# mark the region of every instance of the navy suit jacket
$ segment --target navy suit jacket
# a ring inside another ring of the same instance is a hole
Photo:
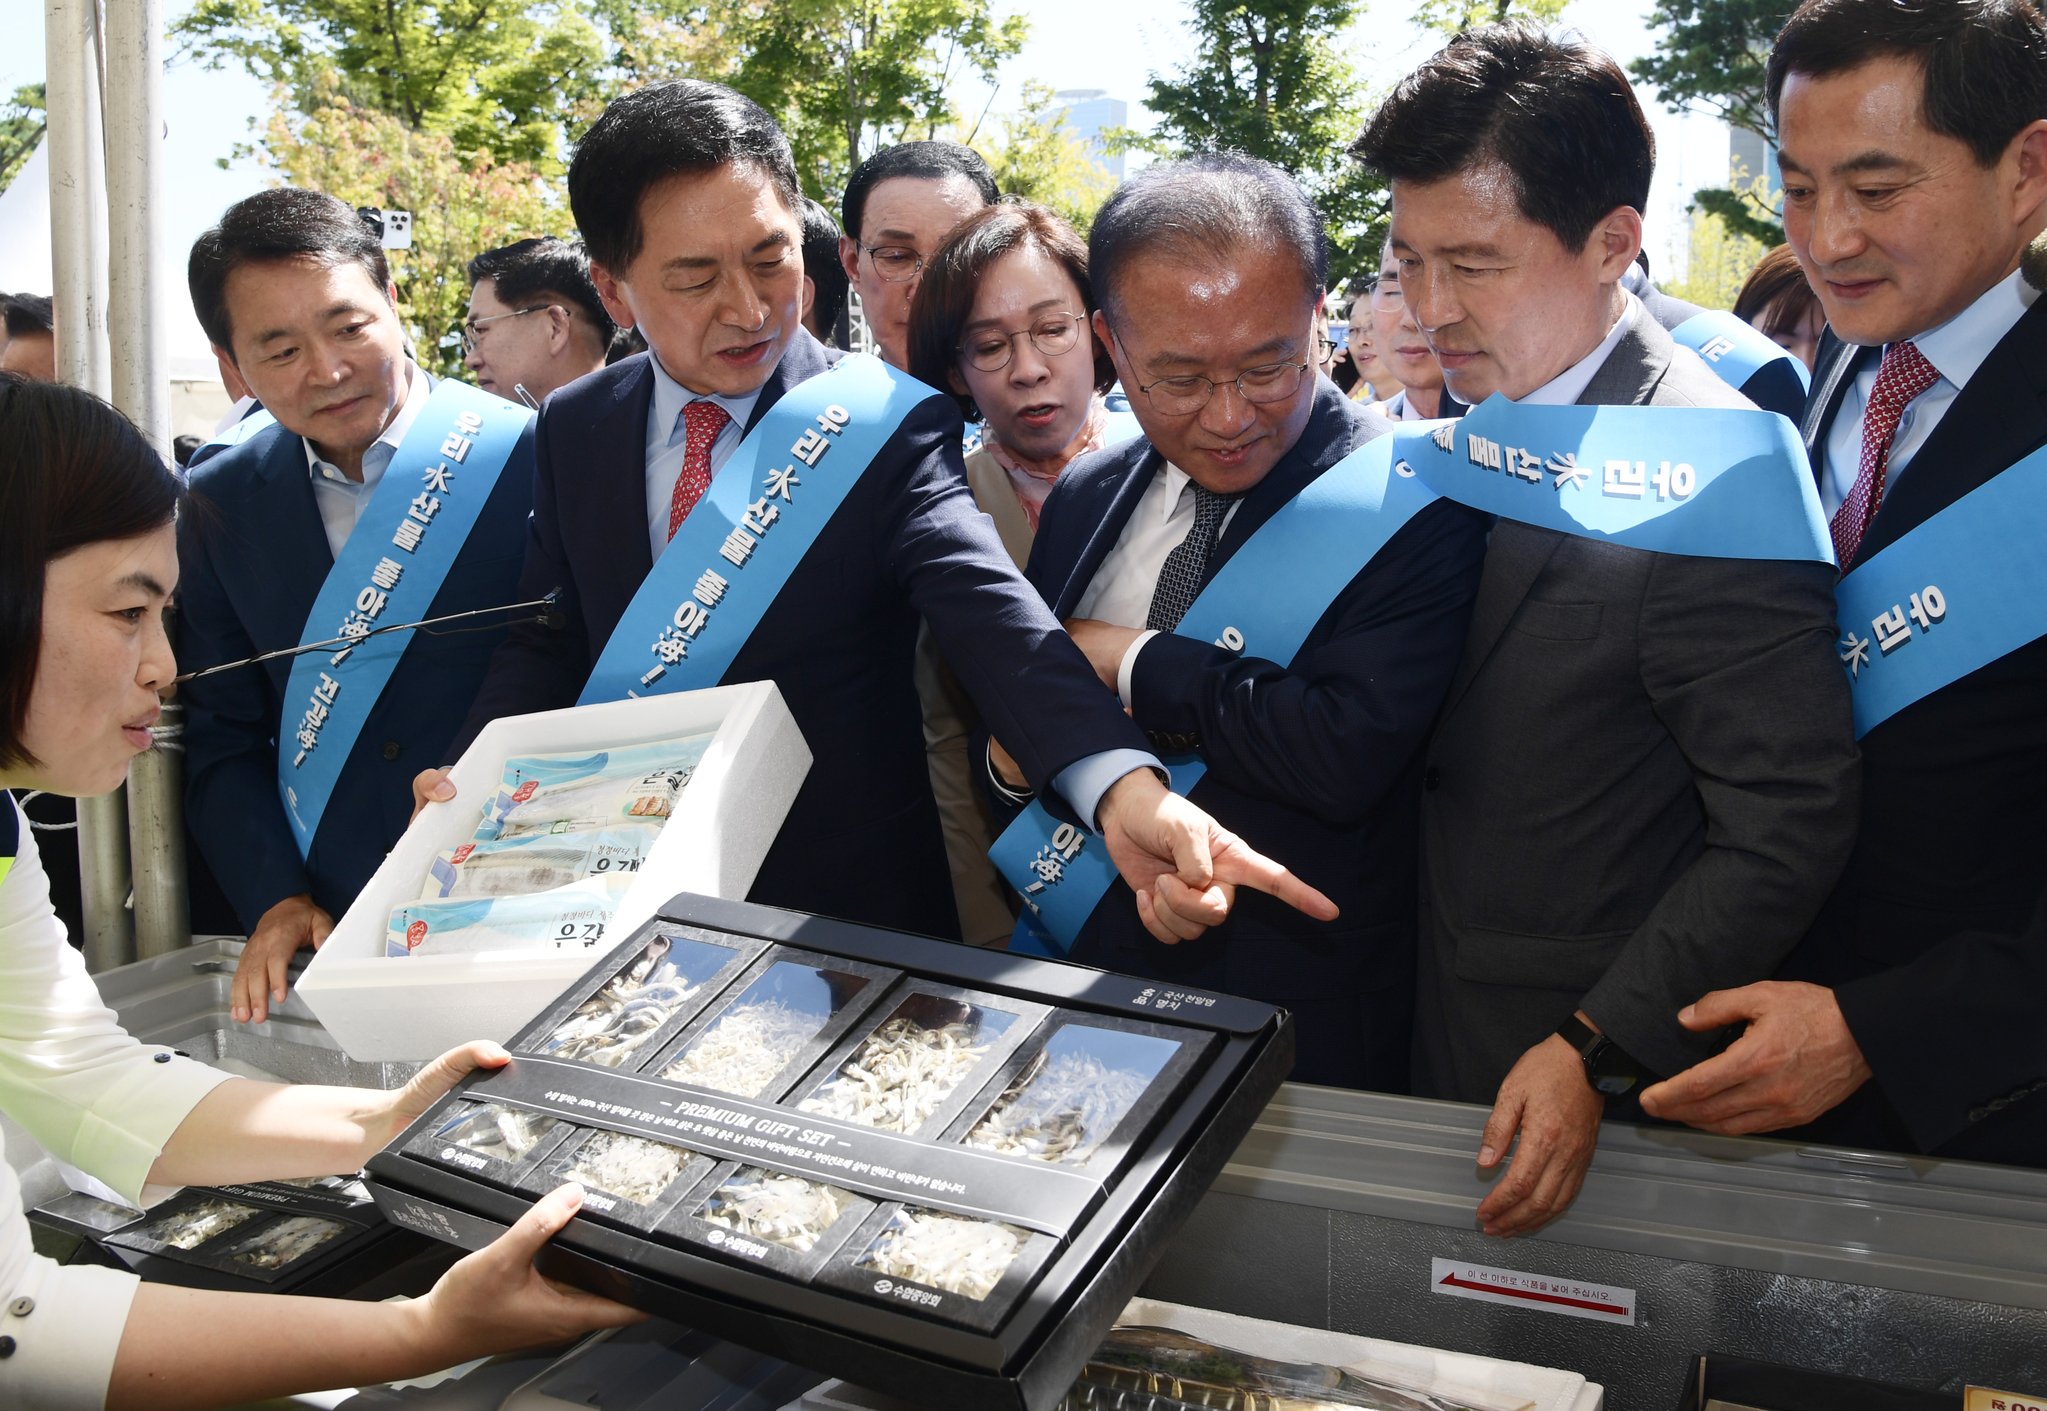
[[[1117,881],[1090,917],[1071,955],[1078,962],[1281,1004],[1294,1012],[1300,1029],[1296,1078],[1329,1085],[1404,1087],[1413,986],[1420,752],[1457,662],[1481,569],[1487,520],[1466,508],[1441,500],[1416,513],[1326,607],[1291,664],[1237,655],[1207,642],[1165,633],[1150,640],[1137,658],[1132,681],[1133,717],[1163,749],[1200,754],[1209,768],[1190,796],[1235,833],[1332,897],[1344,913],[1335,923],[1316,922],[1258,892],[1241,889],[1231,918],[1197,941],[1168,948],[1143,931],[1128,886]],[[1143,438],[1078,460],[1063,472],[1044,510],[1026,575],[1066,619],[1110,554],[1162,461]],[[1300,440],[1239,504],[1206,568],[1206,582],[1273,514],[1331,466],[1392,426],[1322,380]]]
[[[347,759],[308,856],[301,860],[277,787],[277,746],[291,657],[183,685],[187,817],[192,834],[245,927],[252,928],[271,904],[304,891],[336,917],[351,903],[410,820],[412,776],[442,763],[504,630],[414,635]],[[274,425],[190,471],[191,503],[179,521],[180,586],[176,633],[180,670],[197,670],[300,643],[316,596],[333,564],[300,437]],[[533,432],[526,430],[425,617],[514,603],[533,472]],[[311,624],[319,639],[339,634],[339,622]]]
[[[1828,984],[1876,1077],[1803,1135],[1849,1144],[1900,1148],[1974,1159],[2047,1165],[2047,1050],[2038,1042],[2038,1017],[2047,1003],[2047,924],[2033,919],[2047,885],[2047,639],[2040,638],[1900,711],[1862,737],[1863,787],[1859,837],[1845,871],[1812,930],[1786,962],[1781,977]],[[2047,298],[2030,308],[1985,360],[1886,494],[1858,550],[1858,564],[2047,442]],[[1825,443],[1847,385],[1879,353],[1827,339],[1803,429],[1815,467],[1822,467]]]
[[[723,680],[774,680],[813,753],[812,768],[748,896],[758,902],[954,938],[959,927],[929,777],[912,666],[919,616],[925,618],[962,683],[1035,782],[1047,781],[1071,763],[1109,749],[1147,746],[1007,557],[991,522],[977,510],[963,476],[960,413],[936,391],[909,416],[868,466],[768,609]],[[614,626],[652,566],[645,503],[644,448],[655,374],[642,353],[555,392],[541,413],[535,497],[522,586],[564,590],[565,628],[515,627],[496,659],[463,734],[464,743],[491,718],[574,704]],[[826,349],[800,331],[761,391],[748,431],[789,388],[827,369]]]

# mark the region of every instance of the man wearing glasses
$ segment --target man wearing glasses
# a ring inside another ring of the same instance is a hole
[[[588,259],[580,243],[552,236],[521,240],[478,255],[468,266],[472,287],[468,315],[460,331],[465,363],[481,389],[535,408],[553,390],[604,366],[616,330],[589,277]]]
[[[1121,882],[1111,885],[1074,937],[1070,957],[1082,963],[1286,1005],[1299,1022],[1298,1078],[1315,1083],[1398,1089],[1405,1084],[1415,945],[1414,891],[1422,742],[1455,665],[1483,555],[1484,519],[1446,500],[1427,504],[1395,530],[1376,509],[1352,510],[1339,538],[1383,544],[1360,563],[1340,565],[1334,597],[1303,605],[1301,646],[1277,661],[1260,654],[1251,616],[1238,618],[1251,641],[1214,641],[1182,625],[1196,599],[1234,566],[1272,561],[1284,595],[1307,595],[1292,503],[1349,454],[1392,428],[1313,371],[1327,259],[1320,218],[1298,186],[1280,169],[1239,155],[1157,164],[1125,183],[1095,217],[1089,271],[1103,308],[1093,316],[1145,436],[1073,462],[1048,498],[1027,574],[1162,754],[1194,756],[1206,769],[1189,796],[1231,829],[1330,890],[1343,915],[1321,922],[1247,894],[1215,934],[1168,948],[1147,936]]]
[[[925,262],[958,223],[997,200],[997,185],[985,161],[965,145],[942,141],[915,141],[883,149],[857,167],[843,192],[840,256],[881,358],[896,368],[908,369],[909,310]]]

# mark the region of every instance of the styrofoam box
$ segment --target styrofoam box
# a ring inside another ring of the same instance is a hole
[[[386,924],[393,907],[417,898],[434,855],[471,839],[508,757],[620,747],[713,731],[717,733],[622,901],[607,934],[627,936],[679,891],[743,900],[808,771],[812,756],[773,682],[758,682],[497,719],[487,726],[450,772],[457,797],[424,807],[304,971],[298,991],[345,1052],[357,1060],[425,1060],[469,1039],[505,1041],[591,966],[586,952],[499,951],[468,955],[386,957]]]

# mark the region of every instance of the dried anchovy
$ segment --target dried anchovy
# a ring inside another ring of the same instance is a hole
[[[592,1186],[639,1205],[650,1203],[676,1179],[692,1156],[690,1152],[672,1145],[612,1131],[600,1131],[580,1147],[562,1178]]]
[[[1084,1160],[1134,1107],[1149,1084],[1141,1074],[1127,1069],[1111,1068],[1092,1055],[1071,1052],[1019,1077],[965,1138],[967,1144],[1010,1155],[1030,1157],[1052,1163]]]
[[[862,1267],[979,1301],[994,1290],[1028,1237],[1028,1232],[1013,1226],[927,1210],[903,1208],[861,1259]]]
[[[347,1232],[347,1227],[336,1221],[301,1215],[281,1222],[229,1252],[235,1262],[266,1271],[280,1269]]]
[[[149,1238],[176,1249],[188,1251],[260,1214],[257,1208],[223,1200],[208,1200],[157,1222],[143,1232]]]
[[[742,1097],[758,1097],[816,1033],[819,1017],[813,1012],[797,1009],[775,999],[733,1008],[691,1042],[690,1048],[663,1071],[662,1077]]]
[[[626,970],[612,979],[557,1027],[539,1051],[549,1056],[617,1068],[703,987],[701,982],[692,982],[667,956],[667,943],[659,941]]]
[[[521,1161],[560,1124],[559,1120],[536,1113],[487,1102],[459,1114],[436,1131],[435,1138],[467,1150],[508,1162]]]
[[[753,1166],[738,1170],[714,1192],[698,1215],[705,1221],[808,1253],[855,1199],[849,1192],[826,1184]]]
[[[880,1026],[842,1068],[799,1105],[802,1110],[895,1132],[910,1133],[922,1126],[960,1083],[972,1073],[990,1046],[976,1043],[977,1027],[960,1021],[929,1029],[908,1018],[896,1017]]]

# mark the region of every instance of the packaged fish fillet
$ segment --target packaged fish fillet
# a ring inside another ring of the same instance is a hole
[[[906,1206],[899,1209],[858,1262],[861,1268],[979,1301],[993,1292],[1030,1236],[1028,1231],[1008,1224]]]
[[[190,1250],[262,1213],[257,1207],[224,1200],[208,1200],[161,1219],[139,1233],[144,1237],[178,1250]]]
[[[967,1145],[1007,1154],[1067,1165],[1084,1162],[1138,1106],[1154,1080],[1183,1045],[1174,1040],[1090,1025],[1069,1024],[1062,1026],[1016,1075],[1000,1098],[964,1138]]]
[[[447,955],[502,950],[553,951],[603,951],[607,924],[633,878],[630,874],[590,878],[535,895],[461,898],[413,902],[393,909],[387,927],[385,955],[398,958],[419,954]]]
[[[711,742],[713,732],[673,740],[584,753],[514,757],[505,762],[497,791],[487,804],[474,840],[482,842],[534,833],[571,833],[591,831],[639,820],[665,821]]]
[[[296,1216],[274,1223],[224,1250],[226,1258],[259,1271],[279,1271],[337,1238],[351,1233],[352,1227],[339,1221],[312,1216]]]
[[[659,832],[658,821],[576,833],[530,833],[483,843],[470,842],[439,854],[430,867],[420,900],[523,895],[550,890],[590,877],[636,874]]]
[[[714,1191],[697,1214],[702,1220],[749,1237],[766,1240],[808,1254],[847,1211],[862,1203],[852,1193],[822,1182],[749,1165],[738,1169]]]
[[[686,937],[656,936],[633,962],[567,1015],[538,1048],[546,1056],[618,1068],[692,1001],[701,997],[707,983],[734,959],[732,949]]]

